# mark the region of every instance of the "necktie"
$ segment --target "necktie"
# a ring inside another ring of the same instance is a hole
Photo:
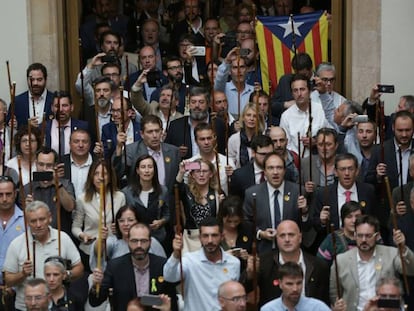
[[[350,201],[351,201],[351,196],[352,192],[348,190],[346,191],[345,192],[345,201],[346,203]]]
[[[60,145],[60,149],[59,152],[61,156],[65,155],[65,128],[68,126],[63,126],[59,128]]]
[[[264,172],[263,170],[260,174],[261,174],[260,179],[260,183],[263,183],[265,181]]]
[[[278,200],[279,190],[275,190],[274,193],[274,212],[275,228],[277,227],[281,220],[281,216],[279,203]]]

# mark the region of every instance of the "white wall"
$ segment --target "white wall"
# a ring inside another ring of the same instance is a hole
[[[16,95],[27,89],[27,85],[25,77],[26,73],[26,69],[29,63],[29,43],[28,24],[26,0],[1,0],[0,21],[1,21],[0,36],[2,43],[0,49],[0,97],[8,103],[10,102],[10,97],[6,67],[6,61],[8,60],[10,64],[10,70],[12,81],[16,81]]]
[[[382,95],[385,105],[386,114],[392,112],[398,102],[400,96],[410,94],[414,94],[414,39],[413,35],[414,25],[414,19],[412,15],[414,11],[414,0],[386,0],[381,2],[381,13],[382,17],[381,32],[381,83],[386,84],[395,84],[396,93],[391,95],[386,94]]]

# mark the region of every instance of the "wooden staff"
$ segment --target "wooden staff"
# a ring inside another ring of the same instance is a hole
[[[238,112],[237,117],[238,121],[240,119],[241,105],[241,91],[240,93],[241,86],[241,82],[239,78],[240,74],[240,49],[238,49],[237,52],[237,60],[236,58],[237,64],[237,82],[236,80],[237,86],[237,96]]]
[[[55,168],[54,175],[54,182],[55,186],[56,198],[57,221],[58,239],[58,255],[61,256],[61,202],[60,204],[59,181],[58,172],[57,168]]]
[[[299,182],[299,196],[303,195],[302,194],[302,189],[301,185],[302,181],[301,162],[301,158],[299,155],[298,160],[298,164]],[[297,133],[298,141],[298,153],[300,156],[301,152],[300,137],[300,132]]]
[[[398,149],[399,161],[399,168],[400,174],[399,178],[400,184],[400,189],[401,201],[404,201],[403,181],[403,165],[402,161],[403,161],[401,145],[400,144]]]
[[[108,291],[108,299],[110,307],[110,311],[114,311],[115,310],[114,305],[113,289],[114,288],[109,288]]]
[[[336,242],[335,229],[334,224],[331,223],[330,226],[330,230],[333,248],[333,251],[332,256],[334,264],[335,270],[336,284],[337,298],[339,299],[342,297],[339,280],[339,276],[337,258],[337,252],[336,247],[337,249]]]
[[[36,235],[32,234],[32,245],[33,257],[32,255],[33,259],[33,277],[36,278],[36,245],[35,236]]]
[[[57,101],[57,107],[56,116],[56,120],[58,124],[58,162],[61,163],[62,163],[62,151],[61,153],[62,148],[61,131],[63,130],[64,132],[64,129],[62,129],[62,124],[60,118],[60,95],[58,92]],[[64,133],[63,134],[64,136]]]
[[[215,158],[216,174],[218,186],[218,193],[220,194],[224,193],[222,189],[222,187],[220,177],[219,162],[219,158],[217,150],[217,137],[216,139],[216,144],[214,147]],[[213,134],[216,138],[217,136],[216,129],[215,124],[216,126],[216,121],[217,115],[215,115],[212,119],[212,124]]]
[[[28,161],[29,159],[29,192],[32,196],[33,193],[32,182],[32,142],[31,125],[30,120],[29,118],[28,126],[29,152]]]
[[[12,88],[11,103],[9,108],[10,110],[11,127],[10,134],[10,138],[9,151],[10,151],[9,155],[9,159],[11,159],[13,151],[14,130],[14,126],[15,119],[14,121],[15,115],[15,96],[16,86],[16,82],[13,82],[12,84]]]
[[[46,114],[44,111],[42,120],[41,135],[41,140],[42,144],[45,144],[45,139],[46,123]]]
[[[258,305],[257,304],[258,295],[258,285],[256,264],[257,256],[257,247],[256,234],[257,214],[257,210],[256,193],[252,193],[253,200],[252,213],[253,218],[252,219],[253,223],[252,230],[252,238],[253,236],[252,245],[253,269],[253,288],[254,292],[253,301],[254,306]]]
[[[126,134],[127,128],[125,128],[125,119],[124,104],[123,91],[123,87],[121,86],[120,85],[119,89],[121,96],[120,101],[121,99],[121,120],[119,124],[119,130],[127,135]],[[127,177],[127,164],[126,166],[127,161],[126,144],[126,142],[124,142],[123,145],[123,154],[125,166],[125,174]]]
[[[180,234],[182,234],[181,215],[181,209],[180,200],[179,189],[178,184],[174,184],[174,190],[175,204],[176,220],[175,233],[179,235]],[[180,275],[180,288],[182,297],[184,298],[184,279],[182,261],[182,256],[181,249],[179,255]]]
[[[311,101],[309,98],[309,106],[308,111],[309,109],[308,124],[309,122],[308,127],[306,134],[309,139],[309,163],[312,163],[312,120],[313,122],[312,111]],[[303,158],[305,153],[306,147],[303,148],[302,156]],[[310,178],[312,181],[312,174],[310,170]]]
[[[2,273],[3,285],[2,298],[1,297],[4,307],[5,305],[5,311],[8,311],[6,303],[7,298],[8,294],[8,288],[6,282],[5,273],[4,269],[1,273]]]
[[[128,56],[129,55],[125,54],[126,73],[125,82],[125,84],[128,90],[128,100],[129,98],[129,92],[131,89],[129,77],[129,61]],[[123,96],[122,92],[121,94],[120,93],[121,97]]]
[[[189,108],[190,96],[190,88],[189,84],[186,84],[185,87],[186,87],[185,104],[184,111],[184,115],[187,116],[190,114]]]
[[[256,114],[255,127],[255,135],[258,135],[259,131],[259,120],[260,116],[259,101],[259,90],[256,91],[256,95],[254,97],[255,110]]]
[[[384,163],[385,156],[384,154],[384,150],[385,132],[385,125],[384,106],[384,102],[382,101],[380,101],[380,121],[381,119],[380,125],[381,123],[380,130],[380,148],[381,153],[380,155],[381,163]]]
[[[105,185],[104,178],[101,182],[100,187],[100,205],[99,214],[98,225],[97,256],[97,268],[101,270],[102,264],[102,245],[103,241],[102,234],[103,220],[103,216],[105,212]],[[100,288],[100,283],[96,284],[96,293],[97,297],[99,296]],[[102,164],[101,169],[103,173],[102,174],[104,177],[104,167],[103,162],[101,162]]]
[[[163,132],[165,129],[165,133],[167,133],[169,127],[171,116],[172,105],[174,98],[174,86],[171,90],[172,92],[170,97],[170,101],[169,105],[168,114],[166,122],[165,128],[166,129],[162,128]]]
[[[28,234],[27,216],[26,213],[26,197],[24,189],[23,182],[21,164],[21,157],[19,154],[17,157],[18,164],[19,182],[19,195],[21,199],[21,206],[23,211],[25,230],[25,240],[26,244],[27,260],[30,261],[29,241]]]
[[[84,112],[85,108],[84,105],[85,101],[84,82],[83,66],[82,47],[82,42],[81,38],[78,39],[79,45],[79,60],[80,72],[81,88],[81,92],[80,103],[82,108],[81,111],[81,119],[84,119]]]
[[[3,134],[2,155],[2,174],[5,175],[5,172],[6,168],[5,164],[6,158],[5,160],[6,146],[6,137],[7,125],[6,127],[7,112],[4,112],[3,115],[4,120],[3,123]]]
[[[8,59],[6,62],[7,72],[8,80],[10,95],[12,94],[12,83],[11,81],[10,66]]]
[[[113,195],[113,190],[114,192],[112,181],[113,175],[111,163],[111,159],[109,157],[107,160],[107,164],[109,171],[109,183],[110,199],[111,209],[112,223],[115,223],[114,200]],[[108,138],[107,143],[108,149],[112,149],[112,140]],[[126,162],[125,165],[126,167]]]
[[[328,189],[328,181],[327,162],[327,156],[326,139],[326,135],[324,134],[323,138],[324,150],[323,148],[324,156],[324,187],[325,185],[324,192],[324,205],[327,205],[328,203],[329,194]]]
[[[33,117],[36,117],[35,104],[33,93],[33,86],[32,77],[30,76],[29,78],[31,91],[32,95],[31,97],[32,103]]]
[[[384,176],[384,180],[386,188],[387,195],[391,211],[391,215],[393,227],[394,230],[398,230],[397,215],[396,217],[397,214],[392,197],[390,184],[388,176]],[[406,293],[409,297],[410,294],[407,276],[406,267],[406,263],[403,255],[404,249],[403,249],[401,244],[398,244],[399,255],[401,263],[402,273]]]
[[[225,151],[226,161],[226,166],[229,166],[229,162],[228,145],[228,140],[229,126],[228,111],[227,108],[224,112],[225,129],[226,145]],[[230,176],[226,176],[227,189],[229,190]]]

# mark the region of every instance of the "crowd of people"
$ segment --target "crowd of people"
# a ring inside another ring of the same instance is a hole
[[[404,304],[413,309],[414,273],[414,190],[413,186],[414,170],[414,95],[401,96],[392,116],[381,116],[381,93],[376,83],[362,105],[335,91],[336,66],[328,62],[314,65],[308,53],[297,53],[292,60],[293,73],[284,75],[271,95],[262,90],[259,55],[252,21],[254,14],[275,16],[321,9],[315,1],[267,0],[232,2],[184,0],[180,5],[157,0],[122,1],[119,7],[108,0],[90,1],[91,15],[85,18],[80,29],[84,67],[74,82],[83,102],[78,119],[74,117],[75,105],[71,94],[63,90],[52,92],[47,89],[47,68],[38,62],[27,67],[27,90],[8,103],[0,99],[0,172],[0,280],[0,310],[185,310],[335,310],[403,310]],[[129,63],[124,51],[139,54],[138,64]],[[87,12],[89,1],[83,1]]]

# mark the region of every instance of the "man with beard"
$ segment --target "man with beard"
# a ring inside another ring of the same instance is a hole
[[[199,149],[196,143],[194,133],[194,128],[200,123],[209,123],[211,122],[217,136],[217,152],[225,154],[226,140],[226,134],[224,122],[221,118],[210,119],[208,111],[210,100],[210,95],[206,89],[199,87],[193,87],[190,91],[189,107],[190,115],[173,121],[168,128],[167,135],[165,142],[179,147],[181,156],[186,159],[191,157],[199,153]]]
[[[355,223],[355,234],[357,247],[338,255],[337,260],[337,266],[332,264],[330,278],[330,299],[332,304],[336,300],[337,292],[337,285],[339,285],[342,296],[348,306],[348,310],[362,310],[368,301],[375,296],[376,280],[389,276],[396,276],[402,273],[402,266],[399,251],[396,247],[385,246],[376,244],[378,233],[379,235],[379,222],[375,217],[368,215],[363,215],[358,217]],[[406,245],[405,235],[399,230],[393,230],[393,237],[394,244],[401,248],[401,253],[404,261],[407,275],[414,275],[414,253]],[[338,278],[337,280],[335,268],[338,268]]]
[[[60,251],[60,256],[64,259],[71,262],[71,269],[67,275],[73,280],[80,278],[83,274],[83,267],[79,253],[76,247],[68,235],[64,232],[60,232],[60,241],[58,238],[58,231],[50,226],[52,217],[48,205],[41,201],[34,201],[26,206],[25,212],[28,226],[30,230],[28,236],[28,243],[30,247],[26,249],[26,239],[25,235],[20,235],[11,242],[7,251],[6,259],[3,267],[5,274],[7,285],[16,287],[16,299],[15,306],[17,310],[25,310],[24,285],[32,277],[44,276],[44,262],[47,257],[58,255],[58,248]]]
[[[240,43],[240,49],[246,50],[246,54],[242,56],[244,59],[247,67],[246,74],[246,83],[254,86],[258,83],[260,85],[262,84],[261,77],[261,73],[259,57],[259,52],[256,44],[254,38],[247,38]]]
[[[153,295],[166,294],[171,298],[172,310],[177,310],[176,295],[174,284],[165,281],[163,275],[163,269],[166,259],[149,253],[151,242],[150,228],[146,224],[140,223],[136,223],[130,228],[128,236],[128,245],[130,253],[109,261],[104,272],[100,268],[95,268],[93,272],[93,285],[89,292],[89,304],[94,307],[101,305],[108,297],[109,288],[113,289],[113,302],[114,310],[127,310],[127,305],[129,301],[136,297],[141,297],[149,294]],[[98,283],[100,286],[99,293],[97,290]],[[156,310],[152,308],[149,310]]]
[[[166,131],[167,127],[167,122],[170,122],[183,116],[181,113],[176,110],[178,105],[179,95],[178,91],[173,90],[173,88],[168,84],[161,87],[160,91],[159,102],[155,101],[151,101],[150,103],[144,98],[145,90],[144,86],[147,84],[147,77],[150,70],[148,69],[144,69],[137,79],[132,87],[131,96],[131,102],[135,108],[143,117],[149,114],[156,115],[162,120],[163,124],[163,131]]]
[[[295,165],[295,161],[296,161],[295,157],[298,157],[294,153],[287,149],[288,140],[284,129],[278,126],[271,126],[268,130],[268,135],[271,139],[273,143],[274,149],[275,152],[285,159],[286,166],[286,170],[285,179],[293,182],[297,182],[299,174],[296,166]]]
[[[44,114],[48,118],[52,113],[53,93],[46,89],[47,77],[47,69],[43,64],[37,63],[33,63],[28,67],[26,72],[28,88],[29,90],[16,96],[15,101],[15,108],[14,115],[17,122],[17,126],[27,125],[29,118],[31,126],[38,127],[42,123]],[[7,119],[9,120],[11,116],[9,110]]]
[[[88,123],[85,121],[75,119],[71,117],[74,107],[70,93],[66,91],[58,91],[53,95],[55,95],[52,108],[52,111],[55,116],[53,120],[48,120],[46,124],[45,137],[47,147],[50,147],[56,151],[61,157],[70,152],[70,147],[69,142],[72,131],[78,129],[82,129],[88,132]]]
[[[260,310],[267,311],[282,311],[286,310],[307,311],[329,311],[331,310],[328,306],[318,299],[306,297],[307,296],[302,295],[303,283],[303,272],[300,264],[290,261],[280,266],[278,273],[279,273],[279,279],[277,280],[282,293],[281,297],[271,301],[264,305]],[[334,308],[333,310],[340,310]]]
[[[217,294],[218,287],[224,282],[230,280],[237,281],[240,275],[240,260],[226,252],[220,247],[220,243],[223,237],[223,230],[214,217],[208,217],[201,222],[199,229],[200,233],[199,237],[202,247],[200,250],[193,252],[188,252],[181,258],[182,266],[182,274],[184,285],[184,311],[197,310],[220,310]],[[180,281],[180,260],[183,243],[182,234],[180,233],[175,235],[173,242],[173,252],[164,267],[164,277],[166,281],[172,282],[176,282]]]
[[[133,114],[131,102],[127,98],[121,97],[113,98],[111,109],[112,121],[102,127],[102,133],[101,137],[104,148],[104,154],[105,158],[111,158],[116,147],[121,149],[125,146],[141,139],[140,132],[140,123],[132,119],[132,114]],[[110,139],[113,144],[107,144]]]
[[[182,83],[183,79],[183,64],[180,58],[172,56],[167,59],[163,65],[163,73],[168,79],[168,85],[173,89],[177,90],[179,94],[179,103],[177,109],[180,113],[184,113],[186,98],[187,90],[186,85]],[[151,101],[159,102],[160,99],[161,87],[159,87],[151,94]]]

